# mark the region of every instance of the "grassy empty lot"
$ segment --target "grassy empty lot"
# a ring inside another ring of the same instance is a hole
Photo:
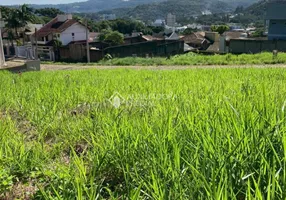
[[[75,64],[83,66],[89,65],[116,66],[196,66],[219,65],[258,65],[281,64],[286,64],[286,53],[279,52],[277,56],[275,56],[271,53],[247,54],[242,54],[238,55],[230,54],[221,55],[217,54],[213,55],[207,55],[191,53],[180,55],[172,56],[168,59],[163,57],[144,58],[138,57],[115,58],[108,60],[102,60],[96,63],[88,63],[90,64],[82,63]],[[55,64],[62,65],[70,65],[70,63],[61,62],[63,63],[59,62]],[[55,63],[49,62],[44,62],[44,64],[53,64]]]
[[[286,143],[285,107],[286,103],[286,69],[281,68],[271,69],[202,69],[163,71],[157,71],[122,69],[108,70],[49,71],[14,74],[0,71],[0,199],[137,199],[278,199],[286,199],[286,173],[285,169]]]

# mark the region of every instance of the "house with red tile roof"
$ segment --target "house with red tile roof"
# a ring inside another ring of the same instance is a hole
[[[210,45],[211,44],[209,40],[205,38],[205,33],[203,32],[197,32],[187,35],[185,35],[182,39],[185,43],[186,44],[196,49],[201,50],[206,50]]]
[[[89,30],[80,22],[76,21],[78,20],[73,19],[71,14],[65,14],[63,15],[59,15],[55,18],[53,19],[41,28],[34,34],[34,38],[36,37],[39,45],[45,45],[47,46],[52,45],[54,40],[58,40],[62,42],[62,45],[66,45],[72,42],[81,41],[86,40],[86,32],[87,30],[89,35]]]

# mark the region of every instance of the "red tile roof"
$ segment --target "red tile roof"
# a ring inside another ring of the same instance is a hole
[[[77,21],[73,19],[69,19],[63,22],[59,22],[57,18],[54,18],[48,23],[40,29],[37,32],[37,37],[44,37],[50,34],[51,33],[60,33],[62,32],[71,26],[76,23],[78,23]]]
[[[184,36],[182,39],[183,39],[185,43],[190,44],[198,44],[198,45],[202,43],[206,40],[209,44],[209,42],[203,35],[198,32],[199,33],[193,33],[189,35]]]

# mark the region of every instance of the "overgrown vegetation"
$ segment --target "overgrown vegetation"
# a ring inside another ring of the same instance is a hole
[[[124,35],[118,32],[119,31],[103,30],[99,36],[99,41],[108,43],[108,44],[112,45],[116,45],[123,44],[124,42]]]
[[[286,154],[285,117],[286,69],[202,69],[179,71],[143,71],[120,69],[122,70],[37,72],[18,74],[0,72],[0,113],[0,153],[1,157],[0,168],[0,198],[7,199],[194,199],[253,199],[260,200],[285,199]]]
[[[278,53],[277,57],[271,53],[249,54],[233,55],[235,54],[218,55],[220,54],[214,55],[205,55],[192,53],[188,53],[188,54],[172,56],[169,60],[163,57],[145,58],[136,57],[118,58],[114,58],[110,60],[104,60],[99,62],[98,64],[105,65],[138,65],[142,66],[157,65],[216,65],[238,65],[261,64],[279,64],[286,63],[286,53]]]

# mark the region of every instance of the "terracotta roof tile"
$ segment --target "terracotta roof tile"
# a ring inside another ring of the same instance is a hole
[[[48,23],[40,29],[37,32],[37,37],[44,37],[50,34],[51,33],[60,33],[67,29],[69,27],[76,23],[78,23],[77,21],[73,19],[69,19],[63,22],[59,22],[57,18],[54,18]]]
[[[204,36],[199,33],[192,33],[192,34],[184,36],[183,39],[185,43],[190,44],[190,43],[195,44],[201,44],[203,41],[207,40],[205,41],[209,42]]]

